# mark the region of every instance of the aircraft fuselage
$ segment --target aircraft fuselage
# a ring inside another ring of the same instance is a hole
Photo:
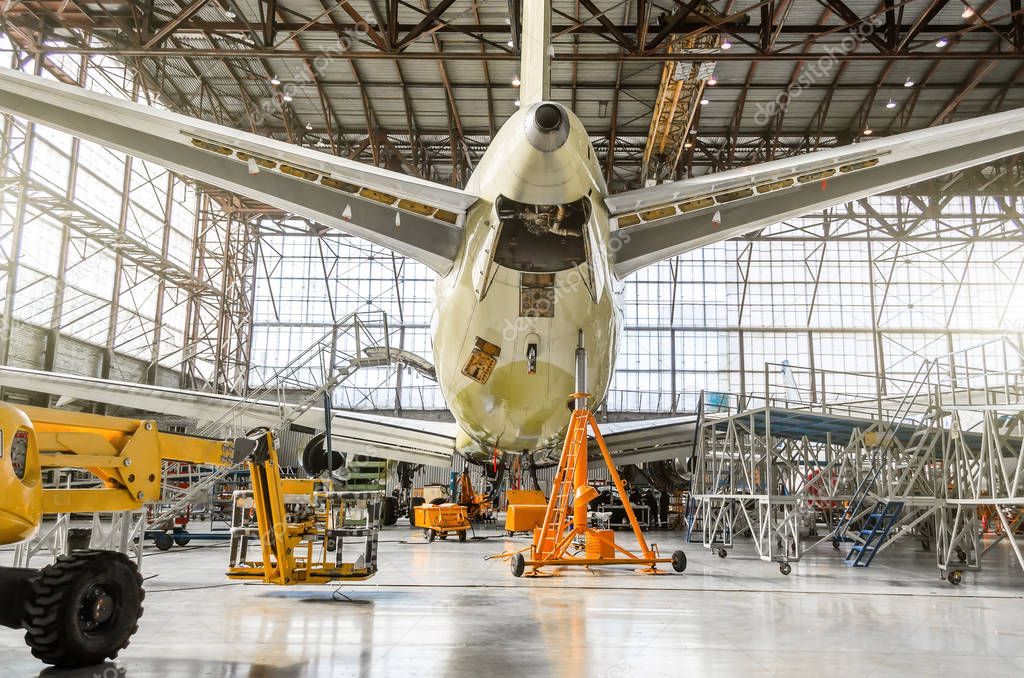
[[[621,320],[609,254],[610,223],[604,207],[605,184],[588,135],[577,118],[561,106],[543,102],[520,111],[506,122],[474,171],[467,188],[482,198],[468,215],[462,249],[451,272],[437,280],[437,304],[433,325],[433,350],[438,379],[448,405],[464,434],[456,444],[460,452],[480,459],[496,448],[504,452],[525,452],[557,446],[568,422],[570,394],[574,391],[574,356],[580,329],[584,334],[588,352],[587,388],[594,404],[604,399],[613,368]]]

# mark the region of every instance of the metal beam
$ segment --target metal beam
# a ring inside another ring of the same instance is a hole
[[[150,39],[142,46],[145,48],[151,48],[159,45],[178,28],[201,10],[210,0],[195,0],[183,9],[172,21],[168,22]]]

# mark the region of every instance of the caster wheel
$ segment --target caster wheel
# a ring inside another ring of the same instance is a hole
[[[184,531],[176,531],[173,535],[173,540],[176,545],[180,547],[186,547],[190,542],[191,538],[189,534]]]
[[[59,557],[55,563],[43,569],[26,594],[24,625],[26,632],[25,638],[35,657],[46,663],[62,668],[78,668],[95,665],[117,657],[120,650],[128,646],[132,636],[137,630],[145,593],[142,587],[142,578],[133,562],[125,555],[109,551],[87,550]]]
[[[424,538],[429,538],[429,536],[431,531],[428,527],[423,529],[423,534]]]
[[[428,542],[434,542],[437,537],[437,531],[433,529],[428,529],[426,538]]]
[[[671,563],[674,571],[681,573],[685,571],[687,564],[686,554],[681,550],[673,552]]]
[[[458,538],[460,542],[466,542],[468,537],[466,531],[460,531],[458,534]]]
[[[728,551],[724,548],[718,548],[717,553],[718,557],[723,558],[723,559],[727,557],[728,553]]]
[[[840,543],[838,539],[833,539],[831,543],[834,550],[838,551],[840,547]]]
[[[517,554],[512,557],[510,565],[513,576],[520,577],[525,573],[525,557],[521,554]]]
[[[953,570],[947,575],[947,579],[951,585],[959,585],[962,580],[962,571],[957,570]]]
[[[326,551],[331,552],[336,551],[337,547],[337,540],[333,537],[328,537],[325,542],[325,547]]]
[[[964,564],[967,560],[967,553],[962,549],[957,549],[956,555],[959,562]]]
[[[791,564],[784,562],[779,564],[780,574],[788,576],[791,572]]]
[[[170,534],[164,533],[159,533],[153,536],[153,542],[157,549],[161,551],[167,551],[174,545],[174,539]]]

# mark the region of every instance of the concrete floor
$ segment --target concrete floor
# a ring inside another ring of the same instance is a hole
[[[425,543],[420,532],[397,526],[382,534],[380,574],[369,582],[344,587],[343,591],[367,605],[333,602],[332,587],[277,588],[229,582],[222,576],[228,555],[224,545],[177,547],[166,553],[147,550],[144,565],[148,594],[140,631],[115,663],[68,674],[47,669],[31,657],[18,632],[0,628],[0,676],[73,675],[94,678],[139,677],[459,676],[551,676],[615,678],[661,676],[835,675],[860,676],[1023,676],[1024,664],[1024,578],[1007,551],[990,554],[980,572],[966,574],[959,588],[937,579],[933,554],[923,552],[915,542],[897,543],[866,570],[849,570],[829,545],[796,565],[788,578],[755,557],[749,544],[740,543],[724,561],[697,545],[683,545],[680,533],[654,533],[663,553],[684,547],[690,559],[684,575],[641,576],[625,570],[577,571],[542,579],[513,579],[504,561],[484,561],[485,555],[526,545],[525,538],[509,540],[492,533],[487,539]]]

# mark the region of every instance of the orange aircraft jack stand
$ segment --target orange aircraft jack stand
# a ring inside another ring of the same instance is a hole
[[[639,526],[627,494],[595,419],[587,406],[588,393],[582,392],[586,374],[586,359],[581,332],[576,356],[577,368],[577,393],[572,394],[575,403],[542,525],[534,530],[534,538],[527,558],[521,551],[510,558],[513,576],[536,576],[541,567],[609,565],[645,566],[640,572],[657,573],[657,563],[670,563],[677,573],[685,570],[687,560],[683,551],[675,551],[670,558],[660,557],[655,544],[649,546]],[[616,544],[613,531],[594,529],[588,525],[588,504],[599,494],[588,482],[588,429],[592,431],[638,543],[640,554],[634,553]],[[526,574],[527,565],[532,569]]]

